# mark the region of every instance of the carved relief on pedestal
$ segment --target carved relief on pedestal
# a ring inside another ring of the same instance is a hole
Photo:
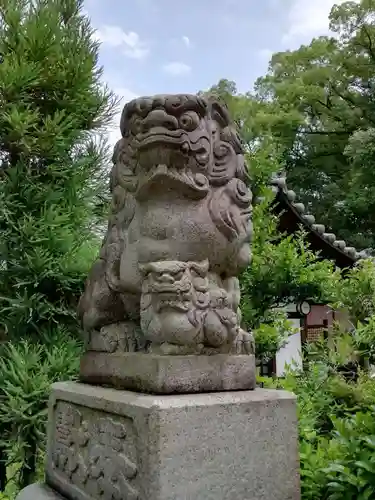
[[[115,147],[111,177],[112,208],[107,231],[99,257],[90,274],[79,308],[79,314],[88,337],[87,350],[176,354],[253,353],[253,338],[240,328],[238,272],[250,263],[251,221],[251,196],[241,143],[225,107],[216,101],[197,96],[180,94],[139,98],[124,106],[120,126],[122,137]],[[233,288],[237,297],[233,301]]]
[[[55,484],[57,480],[66,492],[73,489],[78,498],[95,500],[99,499],[106,500],[139,500],[139,494],[133,480],[137,477],[136,435],[132,419],[110,415],[58,400],[55,409],[54,435],[51,441],[52,479]]]

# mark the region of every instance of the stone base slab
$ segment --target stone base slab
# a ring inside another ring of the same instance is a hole
[[[283,391],[263,390],[202,394],[156,396],[73,383],[59,383],[54,385],[50,401],[49,432],[46,474],[47,484],[69,500],[270,500],[300,500],[297,422],[295,396]],[[21,497],[17,500],[58,500],[36,495]]]
[[[113,387],[145,393],[163,394],[213,392],[220,391],[253,390],[256,385],[256,378],[255,357],[251,355],[237,355],[219,354],[208,356],[195,355],[173,356],[138,353],[112,353],[89,351],[83,355],[81,362],[80,377],[81,382]]]

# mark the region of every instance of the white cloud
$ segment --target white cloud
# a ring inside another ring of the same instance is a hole
[[[182,40],[186,46],[186,47],[190,47],[191,43],[190,39],[188,39],[190,38],[186,36],[182,36]]]
[[[183,76],[189,74],[191,71],[191,67],[188,65],[182,62],[171,62],[169,63],[168,63],[163,66],[163,70],[173,76]]]
[[[310,42],[312,37],[325,35],[329,34],[329,15],[333,5],[343,3],[344,0],[293,0],[288,16],[289,26],[287,31],[282,38],[282,43],[285,45]]]
[[[142,59],[149,54],[149,48],[146,42],[140,39],[139,35],[135,32],[132,31],[126,32],[119,26],[104,25],[96,31],[96,37],[101,43],[106,44],[111,47],[121,47],[125,55],[131,58],[138,59]]]

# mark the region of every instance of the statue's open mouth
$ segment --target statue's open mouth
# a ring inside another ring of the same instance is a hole
[[[150,132],[141,136],[137,136],[138,143],[138,147],[140,151],[154,147],[162,145],[173,146],[179,147],[187,140],[186,135],[182,130],[174,131],[168,131],[167,129],[160,127],[154,129]]]
[[[147,199],[154,194],[156,188],[164,190],[166,192],[174,191],[180,195],[185,195],[189,196],[193,199],[203,199],[207,194],[209,187],[207,179],[203,174],[192,174],[189,172],[179,171],[164,164],[159,164],[154,166],[151,170],[141,177],[136,194],[136,199]]]

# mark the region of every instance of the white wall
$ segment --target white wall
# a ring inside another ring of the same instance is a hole
[[[298,330],[298,332],[290,336],[286,345],[277,352],[276,357],[276,374],[279,378],[285,374],[286,365],[290,365],[294,368],[298,368],[302,369],[302,361],[301,324],[301,319],[288,319],[292,325],[293,330]]]

